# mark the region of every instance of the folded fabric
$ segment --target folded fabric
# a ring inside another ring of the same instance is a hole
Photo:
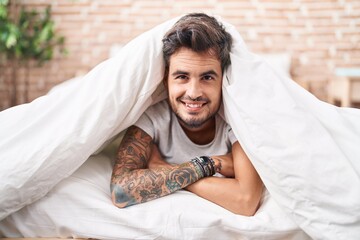
[[[234,39],[231,56],[232,64],[225,74],[223,82],[223,98],[226,118],[232,127],[236,136],[259,173],[271,196],[289,216],[313,239],[353,239],[360,235],[360,163],[358,159],[360,155],[360,110],[338,108],[320,101],[297,85],[290,79],[276,73],[264,60],[248,51],[240,36],[233,25],[224,23]],[[43,196],[61,180],[70,175],[109,139],[132,124],[149,105],[164,97],[160,85],[163,73],[163,62],[161,48],[161,38],[177,19],[162,24],[138,37],[125,46],[117,56],[102,63],[77,82],[27,104],[12,108],[0,113],[0,219]]]
[[[81,79],[76,81],[37,99],[30,103],[14,107],[1,112],[0,119],[0,219],[41,198],[61,180],[69,176],[108,140],[124,129],[133,124],[146,108],[158,98],[161,98],[161,92],[156,91],[164,72],[162,52],[162,35],[175,23],[175,18],[141,35],[122,48],[116,56],[103,62],[97,66]]]
[[[303,230],[315,239],[356,239],[360,234],[360,147],[360,109],[339,108],[321,101],[303,89],[290,79],[278,74],[262,59],[246,50],[240,36],[234,28],[229,25],[228,30],[236,40],[231,56],[231,65],[226,74],[223,84],[223,95],[226,118],[233,128],[235,134],[257,170],[270,193],[275,199]]]
[[[276,240],[280,239],[293,240],[311,240],[282,210],[268,193],[265,193],[261,207],[253,218],[234,214],[221,207],[191,193],[186,191],[179,191],[171,195],[141,204],[122,209],[118,208],[112,204],[109,188],[109,182],[112,170],[111,157],[103,153],[92,156],[75,172],[69,177],[63,180],[41,199],[12,214],[0,222],[0,236],[13,237],[17,238],[26,236],[31,238],[44,237],[112,239],[208,239],[259,239]]]

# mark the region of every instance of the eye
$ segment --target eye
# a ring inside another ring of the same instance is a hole
[[[204,75],[202,78],[202,79],[207,81],[210,80],[214,80],[214,77],[211,75]]]
[[[179,75],[175,77],[175,79],[184,80],[186,80],[188,77],[185,75]]]

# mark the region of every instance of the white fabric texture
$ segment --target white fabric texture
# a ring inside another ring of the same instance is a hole
[[[79,81],[75,80],[62,88],[56,89],[45,96],[39,98],[30,103],[11,108],[0,113],[0,219],[28,204],[34,202],[42,197],[61,180],[67,177],[83,164],[90,155],[99,149],[102,144],[122,130],[133,124],[142,113],[154,101],[151,95],[157,96],[156,88],[160,84],[163,73],[162,44],[161,40],[167,29],[175,23],[174,19],[161,25],[152,30],[141,35],[128,44],[114,57],[100,64],[91,71]]]
[[[276,73],[264,60],[248,51],[240,36],[232,25],[224,23],[235,40],[231,56],[232,64],[225,74],[223,84],[223,93],[225,116],[236,136],[259,173],[272,198],[286,214],[291,219],[313,239],[356,239],[360,234],[360,136],[360,110],[335,107],[320,101],[297,85],[291,80]],[[158,87],[162,79],[163,67],[161,48],[161,39],[166,31],[176,20],[171,20],[138,37],[125,46],[116,57],[106,61],[95,68],[81,80],[55,91],[28,104],[12,108],[0,113],[0,219],[42,197],[61,180],[70,175],[109,139],[135,122],[147,107],[163,97],[163,92]],[[129,207],[128,222],[123,223],[136,232],[135,218],[153,217],[153,214],[146,215],[133,213]],[[157,236],[155,226],[147,228],[150,238]],[[170,229],[161,230],[160,236],[171,236]],[[158,201],[163,202],[181,194],[187,198],[187,194],[179,193]],[[223,225],[225,229],[233,229],[233,220]],[[198,221],[206,217],[207,206],[199,217]],[[191,220],[187,220],[187,226],[191,227]],[[174,236],[186,236],[176,232]],[[261,224],[265,231],[271,231]],[[163,217],[163,225],[168,220]],[[146,205],[158,204],[154,202]],[[239,217],[232,215],[234,219]]]
[[[226,117],[239,141],[240,141],[270,193],[289,215],[314,239],[356,239],[360,234],[360,122],[360,109],[340,108],[320,101],[289,79],[278,75],[267,63],[244,49],[241,37],[233,27],[229,26],[228,30],[236,40],[231,56],[232,63],[223,82],[223,94]]]
[[[59,183],[43,198],[36,202],[23,208],[0,222],[0,233],[8,237],[46,237],[112,239],[227,239],[264,239],[275,240],[284,239],[303,240],[310,239],[279,207],[269,195],[265,194],[263,205],[254,217],[247,217],[234,214],[206,200],[186,191],[180,191],[165,197],[141,204],[122,209],[118,208],[112,204],[109,188],[112,166],[110,158],[106,155],[101,154],[90,157],[74,174]]]

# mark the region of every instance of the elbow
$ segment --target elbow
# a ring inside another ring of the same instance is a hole
[[[116,207],[120,208],[124,208],[128,205],[122,203],[122,202],[119,201],[117,195],[113,193],[115,192],[111,192],[111,198],[112,202]]]
[[[260,200],[261,196],[249,195],[246,196],[242,195],[243,196],[238,196],[235,201],[236,203],[236,208],[234,212],[234,213],[245,216],[250,217],[255,215],[258,209],[260,204]]]
[[[123,191],[124,188],[118,185],[112,184],[111,185],[111,198],[112,202],[116,207],[120,208],[124,208],[128,206],[136,204],[132,201],[133,197]]]

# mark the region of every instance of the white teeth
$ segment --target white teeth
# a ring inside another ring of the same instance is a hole
[[[202,106],[202,104],[192,104],[186,103],[186,106],[192,108],[198,108]]]

